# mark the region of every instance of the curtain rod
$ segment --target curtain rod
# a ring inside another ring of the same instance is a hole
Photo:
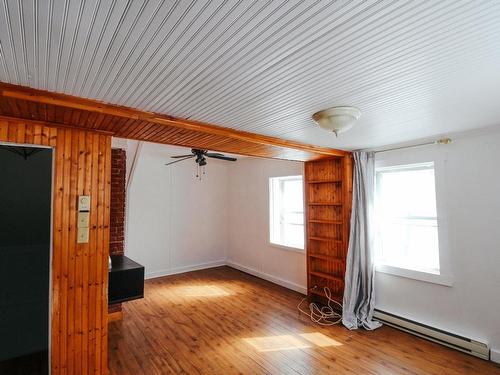
[[[444,138],[433,141],[417,144],[405,146],[396,147],[392,148],[375,151],[374,152],[375,154],[385,152],[398,150],[403,149],[418,147],[435,144],[444,145],[451,143],[453,141],[449,138]]]

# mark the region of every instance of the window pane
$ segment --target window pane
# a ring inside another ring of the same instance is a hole
[[[303,185],[302,176],[290,176],[288,177],[282,177],[270,178],[270,242],[276,244],[303,249],[304,247],[304,220],[303,197]]]
[[[282,245],[294,247],[303,248],[304,240],[304,231],[303,226],[286,224],[285,223],[284,228],[282,241]]]
[[[404,166],[381,170],[377,171],[377,189],[376,208],[377,230],[377,263],[387,264],[396,267],[439,274],[439,253],[438,230],[436,207],[434,172],[433,163],[424,165]]]
[[[302,225],[303,227],[304,221],[304,214],[301,212],[289,212],[284,214],[283,219],[283,223],[287,224],[291,224]]]
[[[407,217],[411,216],[430,217],[436,217],[435,186],[433,167],[425,169],[411,170],[412,169],[395,170],[379,173],[379,178],[377,182],[380,186],[379,193],[379,197],[383,203],[383,208],[382,215],[393,217]]]
[[[426,220],[419,223],[399,222],[386,222],[382,223],[380,230],[381,239],[380,244],[382,251],[380,255],[380,259],[381,263],[403,268],[434,273],[439,273],[439,255],[437,225],[435,220]]]
[[[303,212],[303,188],[302,179],[298,180],[283,180],[283,209],[287,212]]]

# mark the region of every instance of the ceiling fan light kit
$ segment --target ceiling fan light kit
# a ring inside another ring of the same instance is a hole
[[[201,180],[201,175],[205,173],[205,167],[207,163],[206,157],[211,158],[223,160],[228,161],[236,161],[237,159],[233,157],[223,155],[225,154],[208,152],[208,150],[196,149],[192,149],[191,154],[183,155],[179,155],[173,156],[170,158],[179,159],[172,162],[165,164],[168,166],[175,163],[183,161],[189,159],[195,158],[195,162],[197,165],[197,172],[196,177]]]
[[[346,131],[353,127],[356,121],[360,118],[361,112],[358,108],[350,106],[337,106],[339,107],[334,107],[314,113],[312,117],[315,122],[324,130],[335,133],[336,136],[341,133]]]

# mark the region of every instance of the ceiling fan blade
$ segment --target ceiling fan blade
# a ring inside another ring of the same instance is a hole
[[[237,159],[233,157],[229,157],[221,154],[213,153],[207,153],[206,156],[212,158],[229,161],[236,161]]]
[[[185,156],[184,158],[176,160],[172,162],[164,164],[167,166],[178,162],[180,162],[195,157],[195,155],[191,155],[189,156]]]
[[[181,155],[171,156],[171,158],[182,158],[194,156],[193,154],[188,154],[186,155]]]

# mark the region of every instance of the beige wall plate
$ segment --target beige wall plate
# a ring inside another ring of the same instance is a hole
[[[90,200],[91,202],[90,196],[86,195],[80,195],[78,199],[78,211],[89,211],[90,209]]]
[[[87,227],[83,228],[78,228],[77,239],[77,243],[88,243],[89,241],[89,228]]]
[[[85,228],[89,227],[90,212],[78,212],[78,218],[77,227],[80,228]]]

